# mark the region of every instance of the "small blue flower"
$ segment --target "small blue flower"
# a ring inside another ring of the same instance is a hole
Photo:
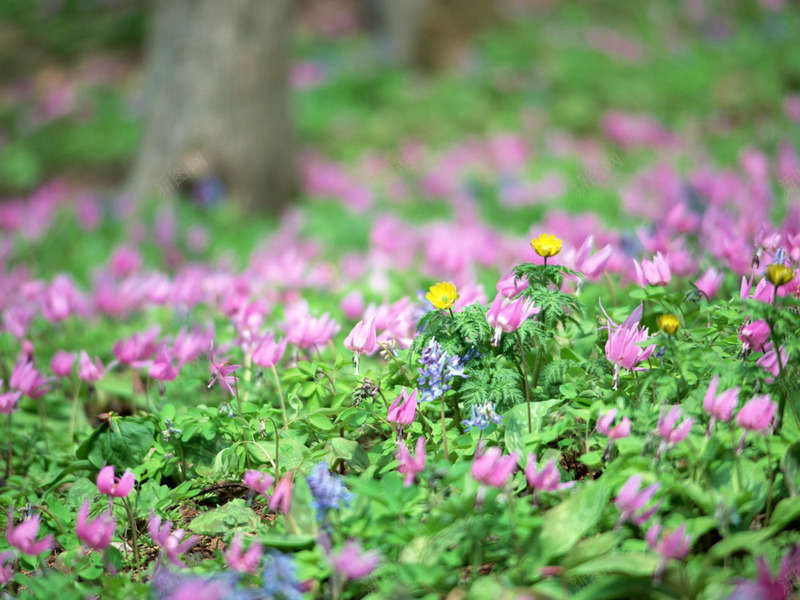
[[[323,521],[325,514],[329,509],[338,509],[342,503],[348,504],[352,501],[353,497],[339,477],[331,474],[326,462],[321,462],[314,466],[311,474],[306,478],[312,493],[313,499],[312,504],[316,511],[318,520]]]
[[[273,549],[268,554],[263,572],[261,589],[264,598],[279,598],[285,600],[302,600],[302,594],[298,587],[295,564],[293,558]]]
[[[462,425],[466,426],[466,431],[469,431],[472,427],[476,427],[482,430],[486,429],[491,423],[502,424],[502,416],[495,412],[494,404],[490,402],[486,402],[477,406],[473,405],[471,408],[471,418],[467,420],[462,421]]]

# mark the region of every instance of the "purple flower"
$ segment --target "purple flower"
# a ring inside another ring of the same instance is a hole
[[[613,440],[629,437],[631,422],[625,415],[619,423],[611,429],[611,423],[613,423],[617,413],[617,409],[611,409],[606,414],[599,416],[596,425],[597,431]]]
[[[740,453],[743,449],[747,432],[758,432],[767,430],[771,425],[776,411],[777,405],[772,401],[769,394],[764,395],[755,396],[745,404],[736,416],[736,423],[745,430],[742,436],[739,448]]]
[[[541,470],[537,470],[535,454],[531,453],[528,456],[528,463],[525,469],[525,475],[528,482],[534,490],[534,499],[536,499],[539,491],[556,491],[569,488],[575,485],[574,481],[560,483],[560,473],[552,457]]]
[[[22,521],[16,528],[13,524],[14,511],[13,506],[9,508],[7,526],[7,540],[10,545],[19,551],[25,554],[34,556],[51,549],[54,545],[54,536],[48,535],[38,541],[35,540],[39,533],[40,525],[40,519],[38,514]]]
[[[220,364],[215,362],[213,352],[214,348],[212,340],[209,354],[212,376],[208,384],[209,389],[218,381],[223,389],[233,396],[235,394],[234,387],[236,383],[233,373],[239,368],[239,365],[233,365],[228,361]]]
[[[78,374],[79,378],[90,383],[100,380],[104,375],[104,368],[99,358],[95,358],[94,362],[92,361],[87,352],[83,350],[79,359]]]
[[[711,267],[705,271],[701,277],[695,282],[695,286],[710,299],[716,294],[724,278],[723,274],[718,272],[714,267]]]
[[[160,327],[156,326],[148,330],[135,334],[129,338],[117,341],[113,347],[113,351],[114,355],[120,363],[135,369],[146,367],[150,365],[150,358],[157,352],[157,347],[155,341],[160,331]]]
[[[75,361],[78,356],[74,353],[70,353],[63,350],[58,350],[53,357],[50,364],[51,370],[53,374],[59,377],[68,377],[71,373]]]
[[[0,554],[0,584],[5,585],[11,581],[14,575],[14,565],[16,561],[15,553],[11,551],[6,551]]]
[[[398,441],[397,451],[398,471],[405,475],[404,480],[404,486],[408,487],[414,482],[416,475],[424,470],[426,462],[425,441],[424,437],[419,437],[416,442],[415,455],[412,457],[403,441]]]
[[[465,431],[469,431],[472,427],[476,427],[482,430],[486,429],[491,423],[502,424],[502,416],[495,411],[495,407],[493,403],[487,401],[477,406],[473,404],[470,410],[470,419],[461,421],[462,425],[466,427]]]
[[[105,512],[92,521],[88,520],[90,509],[90,503],[87,499],[82,505],[77,516],[76,533],[79,539],[96,551],[103,551],[109,546],[115,530],[116,525],[116,521],[111,512]]]
[[[656,286],[665,286],[671,281],[671,275],[667,257],[658,252],[652,261],[646,260],[642,260],[641,266],[634,258],[634,268],[636,275],[636,280],[643,289],[649,284]]]
[[[653,497],[660,487],[660,483],[655,483],[641,490],[642,478],[639,474],[630,477],[620,490],[614,502],[617,507],[621,512],[617,525],[618,528],[628,520],[639,526],[645,523],[660,507],[660,502],[646,510],[642,510],[645,506]],[[638,515],[636,511],[641,511]]]
[[[335,571],[342,575],[347,579],[357,579],[365,577],[369,575],[373,572],[380,560],[380,553],[374,550],[368,551],[364,551],[359,543],[353,540],[349,540],[339,552],[331,554],[330,559],[331,565]]]
[[[471,467],[471,474],[475,480],[485,485],[495,487],[501,487],[505,484],[512,472],[516,469],[518,456],[516,452],[509,455],[503,456],[501,448],[495,447],[491,447],[483,451],[482,445],[479,445]]]
[[[197,536],[192,536],[185,540],[182,539],[185,533],[183,529],[178,529],[172,532],[172,521],[166,521],[162,527],[160,516],[156,516],[152,509],[150,510],[149,531],[153,542],[165,551],[168,559],[173,565],[183,567],[187,566],[179,559],[179,556],[193,546],[199,539]]]
[[[421,366],[419,370],[418,388],[421,392],[420,403],[435,400],[451,389],[453,380],[456,376],[464,378],[469,377],[463,372],[464,364],[458,356],[450,356],[433,337],[427,346],[422,352],[419,362]]]
[[[617,389],[619,379],[620,369],[624,368],[628,370],[643,370],[636,366],[649,358],[655,349],[655,344],[644,347],[639,344],[649,339],[648,331],[646,327],[639,328],[639,323],[642,317],[643,308],[640,304],[621,325],[617,326],[606,313],[608,337],[605,347],[606,358],[615,365],[613,384],[613,389]]]
[[[717,419],[723,422],[729,422],[738,402],[739,386],[724,391],[717,395],[719,376],[715,374],[710,383],[704,398],[703,407],[711,416],[706,435],[710,437],[712,429]]]
[[[657,582],[660,579],[667,561],[671,559],[681,560],[687,553],[692,540],[691,536],[686,535],[686,528],[683,524],[673,531],[661,533],[661,525],[656,523],[651,526],[645,537],[649,548],[660,555],[660,560],[655,573],[654,578]]]
[[[498,346],[500,342],[502,332],[510,333],[517,330],[523,322],[533,315],[537,314],[540,309],[534,306],[531,301],[521,298],[511,301],[504,297],[502,293],[498,293],[495,298],[487,313],[487,322],[494,329],[494,333],[491,343],[494,346]]]
[[[272,368],[280,361],[284,354],[288,342],[284,339],[277,343],[274,336],[266,336],[258,342],[253,352],[252,362],[258,366],[267,369]]]
[[[22,393],[18,391],[9,391],[4,393],[0,394],[0,413],[8,415],[18,410],[18,403],[21,397]],[[0,388],[1,388],[4,380],[0,379]]]
[[[688,418],[682,421],[680,425],[676,425],[677,421],[681,417],[682,409],[676,405],[672,405],[666,417],[663,416],[663,407],[658,420],[656,431],[663,440],[656,455],[659,456],[668,449],[686,438],[694,423],[694,418]]]
[[[135,477],[131,470],[128,468],[120,478],[115,478],[115,468],[112,464],[101,469],[98,474],[96,483],[99,491],[103,494],[113,497],[118,497],[123,498],[128,496],[132,490],[135,482]]]
[[[179,373],[179,369],[174,366],[172,360],[172,356],[166,348],[162,348],[157,357],[150,367],[149,372],[149,378],[162,382],[169,381],[174,381],[177,377]]]
[[[285,514],[289,514],[291,508],[291,504],[293,489],[293,475],[287,472],[277,483],[273,494],[269,500],[269,509],[273,511],[278,510]]]
[[[237,532],[224,555],[227,564],[233,570],[242,573],[254,574],[258,568],[263,552],[262,547],[259,541],[254,541],[247,550],[243,552],[242,535]]]
[[[242,484],[255,492],[267,497],[268,497],[267,491],[272,485],[275,479],[270,475],[257,470],[248,470],[244,473]]]
[[[414,389],[409,396],[404,386],[401,392],[388,409],[387,421],[401,425],[408,425],[414,422],[417,408],[417,389]]]
[[[755,581],[745,581],[738,584],[734,592],[727,600],[789,600],[797,597],[793,595],[795,587],[794,580],[800,572],[800,545],[782,558],[778,573],[773,577],[763,555],[757,559],[757,577]]]
[[[323,521],[325,514],[329,509],[338,509],[342,503],[349,504],[353,497],[339,477],[332,475],[326,462],[320,462],[314,466],[311,474],[306,479],[312,493],[313,498],[312,503],[316,511],[318,520]]]
[[[769,326],[765,320],[757,320],[750,323],[745,323],[740,330],[738,336],[743,345],[743,351],[746,352],[750,351],[763,352],[770,336],[770,331]]]
[[[12,372],[9,383],[9,387],[22,393],[34,399],[42,396],[52,388],[48,385],[51,380],[46,378],[36,370],[32,362],[26,361],[20,361],[15,366]]]

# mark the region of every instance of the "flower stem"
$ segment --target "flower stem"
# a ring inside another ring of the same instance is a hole
[[[441,420],[442,424],[443,444],[445,456],[445,459],[449,461],[449,454],[448,450],[446,433],[445,420],[445,407],[444,394],[441,397]]]
[[[6,476],[6,480],[11,476],[13,472],[12,461],[13,452],[12,435],[12,413],[9,413],[8,418],[8,442],[7,450],[8,452],[7,457]]]
[[[138,531],[136,525],[135,518],[128,498],[123,498],[123,504],[126,510],[130,526],[135,565],[138,574],[141,580],[141,567],[139,550],[138,545]]]
[[[765,514],[765,523],[769,522],[772,510],[772,494],[775,476],[775,474],[772,465],[772,459],[770,450],[769,433],[765,433],[764,437],[765,441],[769,475],[769,482],[767,494],[767,500]]]
[[[288,422],[288,418],[286,410],[284,397],[283,395],[279,377],[278,376],[277,371],[274,365],[271,367],[278,391],[282,412],[283,413],[284,423]]]
[[[528,425],[529,435],[532,431],[531,398],[531,394],[528,379],[527,363],[522,342],[521,335],[517,329],[517,334],[521,363],[522,364],[525,394],[527,406],[528,420]],[[537,354],[537,361],[536,365],[538,369],[540,354]]]
[[[79,394],[82,386],[82,381],[79,377],[77,384],[73,397],[71,418],[70,422],[69,435],[69,440],[73,442],[73,438],[75,427],[75,423],[77,411]]]

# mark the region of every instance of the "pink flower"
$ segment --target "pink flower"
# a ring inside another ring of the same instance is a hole
[[[226,562],[231,569],[237,572],[244,573],[253,574],[258,570],[260,561],[263,553],[262,546],[258,540],[254,541],[247,550],[243,553],[242,535],[238,532],[234,537],[230,545],[224,555]]]
[[[496,447],[491,447],[482,452],[483,448],[479,445],[471,467],[471,474],[475,480],[485,485],[495,487],[502,487],[506,482],[512,472],[516,469],[518,456],[516,452],[509,455],[503,456],[500,448]]]
[[[692,538],[686,534],[686,528],[683,524],[673,531],[668,533],[665,531],[659,540],[662,528],[658,523],[652,525],[645,536],[647,543],[651,550],[656,551],[660,556],[660,560],[654,576],[655,580],[660,580],[662,574],[667,561],[672,558],[680,560],[687,554]]]
[[[639,526],[645,523],[660,507],[660,502],[644,511],[644,507],[653,497],[660,487],[660,483],[657,482],[641,490],[642,478],[639,474],[630,477],[620,490],[614,502],[617,507],[621,512],[617,525],[618,528],[628,520]],[[638,515],[636,511],[641,511]]]
[[[162,348],[157,357],[150,367],[148,374],[150,378],[159,381],[174,381],[177,377],[179,373],[179,369],[174,366],[172,361],[172,357],[170,353],[166,348]]]
[[[526,279],[519,279],[515,280],[514,274],[512,273],[500,279],[496,285],[497,292],[506,298],[513,298],[529,287]]]
[[[135,477],[131,470],[127,469],[120,478],[115,478],[115,468],[112,464],[101,469],[98,474],[96,483],[99,491],[103,494],[113,497],[118,497],[123,498],[128,496],[132,490],[135,482]]]
[[[258,366],[267,369],[271,369],[280,361],[284,354],[288,342],[284,339],[279,342],[276,342],[274,335],[263,337],[255,348],[252,355],[252,362]]]
[[[18,362],[13,369],[9,383],[9,387],[22,393],[32,398],[38,398],[42,396],[52,388],[48,385],[51,380],[46,378],[35,369],[32,362]]]
[[[625,438],[629,436],[631,423],[628,417],[623,417],[620,423],[612,428],[610,427],[615,418],[617,413],[617,409],[611,409],[606,414],[599,417],[596,424],[597,431],[604,435],[608,436],[611,440]]]
[[[162,527],[160,516],[156,516],[152,508],[150,512],[149,531],[153,542],[166,552],[168,560],[175,566],[184,567],[186,566],[178,557],[193,546],[200,539],[196,536],[192,536],[185,540],[183,538],[185,533],[183,529],[178,529],[172,532],[172,522],[167,520]]]
[[[611,245],[607,244],[595,254],[590,256],[594,242],[594,235],[589,235],[575,254],[574,261],[574,269],[581,272],[589,279],[595,279],[603,270],[613,252]]]
[[[113,514],[109,511],[102,514],[92,521],[88,521],[90,510],[90,503],[87,499],[82,505],[77,515],[76,532],[79,539],[96,551],[103,551],[109,546],[115,530],[116,522]]]
[[[770,425],[776,412],[776,403],[772,401],[769,394],[752,397],[742,408],[736,416],[736,423],[748,432],[752,432],[765,431]]]
[[[212,341],[213,331],[209,329],[205,331],[196,326],[189,333],[185,328],[180,330],[173,343],[172,348],[172,352],[179,364],[183,364],[194,361],[202,354]]]
[[[759,320],[744,324],[740,331],[738,336],[743,345],[743,351],[747,352],[751,350],[758,352],[763,352],[770,336],[770,331],[768,323],[764,320]]]
[[[210,347],[209,356],[212,376],[208,384],[209,389],[218,381],[223,389],[233,396],[235,394],[234,387],[236,384],[235,376],[231,374],[239,368],[239,365],[233,365],[228,361],[220,364],[215,362],[213,352],[214,349],[212,340]]]
[[[419,437],[416,442],[415,453],[414,457],[411,456],[406,446],[402,441],[398,441],[397,453],[398,467],[398,472],[405,474],[404,481],[404,486],[407,487],[413,483],[417,473],[423,472],[426,462],[425,441],[423,437]]]
[[[272,512],[278,510],[285,514],[289,514],[290,510],[293,490],[293,477],[291,473],[286,473],[276,485],[273,495],[269,498],[269,508]]]
[[[38,514],[33,516],[14,527],[13,522],[14,511],[13,506],[9,508],[7,526],[7,540],[10,545],[19,551],[25,554],[34,556],[51,549],[54,545],[54,536],[48,535],[38,541],[35,540],[39,533],[40,525],[40,519]]]
[[[270,475],[257,470],[247,470],[243,477],[242,484],[254,491],[268,498],[267,490],[271,487],[274,482],[274,478]]]
[[[78,374],[79,378],[90,383],[100,380],[104,375],[104,368],[98,356],[93,363],[87,352],[83,350],[79,359]]]
[[[554,460],[551,458],[541,471],[537,471],[535,454],[531,453],[528,456],[528,463],[524,471],[527,480],[536,493],[540,491],[556,491],[569,488],[575,485],[575,481],[560,483],[560,474]]]
[[[605,346],[605,351],[607,359],[615,364],[615,368],[613,384],[613,389],[617,389],[619,378],[620,367],[630,370],[642,370],[636,366],[650,357],[655,348],[655,344],[645,347],[638,345],[649,339],[648,330],[644,325],[640,330],[638,326],[642,316],[643,308],[640,304],[619,327],[606,315],[607,321],[608,339]]]
[[[16,556],[14,552],[10,551],[6,551],[0,554],[0,584],[5,585],[11,581],[14,575],[14,565],[16,561]]]
[[[672,405],[665,418],[663,414],[663,407],[659,417],[656,431],[662,439],[662,443],[657,453],[658,457],[663,452],[686,438],[694,423],[694,418],[688,418],[682,421],[680,425],[676,424],[682,413],[681,408],[676,405]]]
[[[58,350],[54,355],[51,361],[50,367],[53,374],[59,377],[68,377],[71,373],[75,361],[78,356],[74,353],[70,353],[63,350]]]
[[[709,299],[715,295],[724,278],[723,274],[718,272],[714,267],[709,267],[695,283],[696,287]]]
[[[671,281],[671,275],[667,257],[658,252],[652,261],[646,260],[642,260],[641,266],[634,258],[634,267],[636,275],[636,280],[641,287],[645,288],[647,284],[658,286],[665,286]]]
[[[21,397],[21,392],[10,391],[0,394],[0,414],[8,415],[18,410],[18,403]],[[0,386],[2,386],[3,381],[0,379]]]
[[[358,374],[359,358],[360,354],[369,354],[373,352],[377,349],[376,334],[374,319],[370,319],[365,323],[362,319],[356,325],[345,339],[344,344],[346,348],[354,353],[353,361],[356,375]]]
[[[487,313],[487,321],[490,326],[494,328],[494,333],[491,344],[495,346],[499,345],[502,331],[508,333],[517,330],[523,322],[533,315],[537,314],[540,309],[531,302],[522,298],[510,301],[498,293],[495,298]]]
[[[335,571],[342,575],[347,579],[357,579],[365,577],[373,572],[380,560],[380,553],[374,550],[365,552],[359,543],[353,540],[349,540],[339,552],[331,554],[330,559],[331,565]]]
[[[117,277],[124,277],[133,273],[141,268],[142,264],[142,259],[136,250],[128,246],[119,246],[114,251],[110,259],[109,264],[111,272]]]
[[[360,291],[357,290],[350,293],[341,300],[340,307],[345,316],[349,319],[355,320],[363,313],[364,307],[364,298]]]
[[[156,353],[157,349],[155,341],[160,331],[160,327],[156,326],[149,330],[135,334],[129,338],[117,341],[114,345],[113,350],[114,355],[120,363],[135,369],[146,367],[150,365],[149,359]]]
[[[765,354],[758,359],[756,364],[775,377],[779,375],[782,367],[787,366],[787,354],[784,347],[779,347],[779,352],[776,352],[771,342],[764,346]],[[769,383],[773,382],[772,378],[768,377],[764,379]],[[777,361],[780,360],[780,365]]]
[[[387,421],[401,425],[407,425],[412,423],[415,418],[417,407],[417,396],[418,390],[414,389],[410,395],[408,395],[404,386],[400,394],[391,405],[388,410]]]
[[[710,437],[711,431],[717,419],[723,422],[728,422],[731,418],[734,410],[738,402],[739,386],[733,388],[725,391],[717,395],[717,391],[719,376],[715,374],[710,383],[704,398],[703,407],[711,416],[707,431],[707,437]]]
[[[326,313],[317,318],[312,317],[306,313],[304,308],[302,312],[298,310],[288,321],[286,328],[287,341],[303,349],[314,347],[326,344],[340,329],[339,325]]]

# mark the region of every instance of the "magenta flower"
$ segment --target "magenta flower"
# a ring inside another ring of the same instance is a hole
[[[491,343],[494,346],[499,345],[502,332],[510,333],[517,330],[523,322],[533,315],[537,314],[540,309],[531,302],[522,298],[518,298],[512,301],[504,298],[502,294],[498,293],[495,298],[487,313],[487,322],[494,329],[494,333]]]
[[[22,395],[21,392],[13,390],[0,394],[0,413],[8,415],[18,410],[18,403]],[[0,388],[1,388],[4,380],[0,379]]]
[[[636,276],[636,280],[643,289],[648,284],[658,286],[665,286],[671,281],[671,275],[667,257],[658,252],[652,261],[646,260],[642,260],[641,266],[635,259],[633,260]]]
[[[387,421],[401,425],[407,425],[412,423],[415,418],[417,407],[417,396],[418,390],[415,388],[410,395],[407,394],[405,386],[401,392],[388,409]]]
[[[631,423],[628,417],[623,417],[620,423],[611,428],[611,423],[613,423],[617,413],[617,409],[611,409],[605,414],[600,416],[597,421],[596,426],[597,431],[613,440],[616,439],[627,438],[630,432]]]
[[[660,560],[653,578],[658,581],[663,573],[666,562],[670,559],[680,560],[687,554],[692,538],[686,534],[686,528],[683,524],[673,531],[669,533],[665,532],[661,534],[661,525],[656,523],[651,526],[645,537],[649,548],[660,555]]]
[[[704,272],[698,280],[696,280],[695,285],[708,299],[711,299],[717,292],[724,278],[723,274],[718,272],[714,267],[711,267]]]
[[[499,280],[496,286],[497,291],[505,298],[512,298],[518,295],[528,287],[528,281],[523,278],[517,280],[512,272]]]
[[[727,600],[790,600],[797,597],[793,594],[795,588],[794,581],[800,571],[800,546],[793,551],[789,551],[782,559],[778,571],[774,577],[772,575],[764,557],[760,556],[757,560],[757,578],[753,581],[746,580],[737,584],[735,591]]]
[[[752,350],[758,352],[763,352],[770,336],[770,330],[766,320],[758,320],[750,323],[745,323],[741,328],[738,336],[743,345],[743,351],[746,353]]]
[[[552,457],[545,466],[538,472],[536,465],[536,455],[531,452],[528,456],[528,463],[524,471],[526,478],[528,482],[534,490],[534,501],[537,501],[538,491],[556,491],[569,488],[575,485],[575,481],[560,483],[560,473]]]
[[[50,367],[53,374],[59,377],[66,377],[70,376],[74,363],[77,357],[76,353],[70,353],[63,350],[58,350],[54,355],[50,363]]]
[[[14,367],[9,382],[9,387],[22,393],[34,399],[42,396],[52,388],[48,385],[51,380],[46,378],[36,370],[32,362],[18,362]]]
[[[95,382],[101,379],[104,375],[104,368],[98,356],[93,362],[85,350],[81,352],[78,368],[78,374],[79,378],[89,383]]]
[[[649,339],[647,327],[638,327],[643,312],[643,308],[640,304],[619,327],[606,315],[607,321],[608,339],[605,346],[606,358],[615,365],[613,384],[613,390],[618,388],[620,369],[624,368],[628,370],[644,370],[636,366],[649,358],[655,349],[655,344],[645,347],[638,344]]]
[[[398,472],[404,474],[404,486],[407,487],[413,483],[417,474],[423,471],[426,463],[425,440],[421,436],[417,440],[415,450],[415,456],[411,456],[406,446],[402,441],[398,441],[397,453],[398,467]]]
[[[681,417],[682,409],[676,405],[672,405],[665,418],[663,414],[663,407],[658,420],[656,431],[663,440],[658,450],[657,455],[658,456],[687,437],[694,423],[694,418],[687,418],[678,425],[676,421]]]
[[[608,244],[601,249],[596,254],[590,256],[594,243],[594,235],[589,235],[580,247],[575,254],[574,263],[574,268],[582,273],[589,279],[594,279],[601,273],[612,254],[612,247]]]
[[[717,391],[719,376],[715,375],[712,379],[705,395],[703,405],[704,410],[709,413],[711,417],[707,430],[707,437],[710,437],[712,429],[717,419],[723,422],[729,422],[732,416],[734,410],[738,402],[739,386],[724,391],[717,395]]]
[[[775,352],[774,345],[770,342],[764,346],[765,353],[759,358],[756,364],[775,377],[779,375],[782,367],[787,366],[787,353],[784,347],[779,347],[779,352]],[[766,376],[767,383],[772,383],[774,379]],[[778,362],[780,359],[780,366]]]
[[[244,473],[242,484],[255,492],[267,497],[268,497],[267,490],[271,487],[274,482],[274,478],[269,474],[256,470],[248,470]]]
[[[166,552],[168,560],[175,566],[184,567],[186,566],[178,557],[192,547],[200,538],[196,536],[192,536],[185,540],[183,538],[185,533],[183,529],[178,529],[172,532],[172,521],[166,521],[162,527],[160,516],[156,516],[152,508],[150,512],[149,531],[153,542]]]
[[[177,377],[180,370],[173,365],[172,356],[166,348],[162,348],[157,357],[150,367],[148,375],[152,379],[163,382],[168,381],[174,381]]]
[[[373,572],[380,560],[380,553],[374,550],[368,551],[364,551],[359,543],[353,540],[349,540],[339,552],[331,554],[330,559],[332,568],[347,579],[359,579],[368,576]]]
[[[286,327],[287,341],[303,349],[306,349],[326,344],[340,329],[339,325],[326,313],[316,319],[306,313],[298,311],[291,318]]]
[[[617,507],[621,512],[617,525],[619,527],[626,522],[630,521],[639,526],[643,525],[660,507],[660,502],[644,511],[645,504],[648,504],[660,487],[660,483],[657,482],[641,490],[642,478],[639,474],[630,477],[620,490],[614,502]]]
[[[277,343],[274,336],[272,336],[266,336],[260,340],[258,344],[255,348],[252,355],[252,362],[258,366],[267,369],[273,368],[281,359],[285,352],[288,341],[284,339]]]
[[[235,379],[235,375],[231,375],[239,368],[239,365],[233,365],[228,361],[220,364],[215,362],[213,352],[214,348],[212,340],[210,347],[209,357],[210,361],[212,376],[208,384],[209,389],[218,381],[221,387],[227,391],[231,396],[235,395],[234,387],[236,383]]]
[[[243,542],[241,533],[237,533],[234,537],[232,541],[224,555],[226,562],[231,569],[237,572],[250,574],[254,574],[258,569],[263,552],[260,542],[256,540],[250,546],[247,551],[243,552]]]
[[[349,334],[344,341],[345,347],[354,353],[353,360],[356,375],[358,375],[359,362],[360,354],[369,354],[375,351],[378,346],[376,340],[376,331],[374,319],[370,319],[365,323],[363,320],[358,322]]]
[[[88,520],[90,512],[90,503],[87,499],[82,505],[77,515],[76,532],[79,539],[91,548],[97,551],[103,551],[109,546],[114,533],[116,525],[116,521],[111,511],[100,514],[93,522]]]
[[[202,354],[212,341],[213,333],[211,329],[204,331],[196,326],[189,333],[185,328],[180,331],[173,342],[172,347],[172,353],[180,365],[196,360]]]
[[[160,331],[160,327],[156,326],[146,331],[135,334],[129,338],[117,341],[113,347],[113,351],[114,355],[120,363],[135,369],[147,367],[150,365],[150,359],[157,351],[156,339]]]
[[[11,551],[6,551],[0,554],[0,584],[5,585],[11,581],[14,575],[14,565],[16,561],[15,553]]]
[[[736,416],[736,423],[745,430],[742,435],[738,451],[740,454],[743,450],[746,436],[748,432],[756,432],[765,431],[771,426],[777,407],[776,403],[772,401],[769,394],[752,397],[742,408]]]
[[[293,477],[291,473],[286,473],[279,481],[276,485],[273,495],[269,498],[269,508],[272,512],[278,510],[284,514],[289,514],[290,510],[293,490]]]
[[[10,545],[19,551],[25,554],[34,556],[53,548],[54,544],[54,537],[49,534],[40,540],[36,541],[40,527],[40,519],[38,514],[22,521],[16,528],[13,524],[14,511],[13,506],[9,508],[7,526],[7,540]]]
[[[118,478],[115,477],[115,469],[112,464],[101,469],[98,474],[96,483],[99,491],[103,494],[113,497],[126,498],[132,490],[135,482],[135,477],[130,469],[126,469],[122,476]]]
[[[475,480],[487,486],[496,487],[501,487],[505,484],[512,472],[516,469],[518,456],[516,452],[509,455],[503,456],[500,448],[496,447],[491,447],[482,452],[483,448],[480,444],[472,463],[471,474]]]

